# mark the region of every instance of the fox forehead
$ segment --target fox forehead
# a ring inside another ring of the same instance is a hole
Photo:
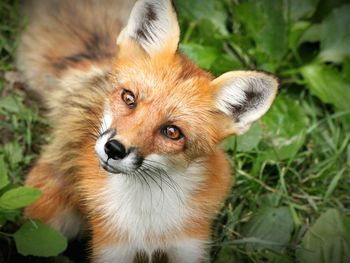
[[[115,85],[131,91],[137,95],[138,99],[146,102],[155,101],[164,108],[170,109],[175,108],[179,109],[182,108],[190,107],[194,110],[204,111],[209,109],[214,108],[214,91],[211,82],[213,78],[210,74],[200,69],[181,54],[177,54],[172,57],[161,57],[151,59],[143,58],[117,64],[114,70],[115,78]]]

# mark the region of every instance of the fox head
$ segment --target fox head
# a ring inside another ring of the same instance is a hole
[[[185,167],[192,161],[212,154],[220,141],[231,135],[238,135],[247,131],[251,124],[267,112],[277,92],[278,82],[273,76],[254,71],[230,71],[216,78],[196,66],[178,51],[179,35],[179,27],[176,14],[171,0],[138,0],[130,15],[128,23],[117,38],[118,54],[113,66],[111,81],[114,90],[106,100],[101,126],[101,133],[95,145],[96,152],[102,166],[110,173],[132,173],[141,167],[156,163],[160,164],[170,162],[172,166]]]

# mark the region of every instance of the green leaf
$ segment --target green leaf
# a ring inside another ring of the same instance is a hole
[[[310,18],[314,13],[316,9],[318,2],[318,0],[291,0],[293,1],[288,1],[289,5],[289,16],[292,21],[296,21],[302,18]]]
[[[305,31],[306,32],[309,30],[310,24],[309,22],[300,21],[295,23],[290,27],[290,31],[288,39],[289,39],[289,47],[296,53],[299,46],[305,39],[301,39],[306,35]]]
[[[21,215],[21,211],[19,210],[1,210],[0,213],[0,217],[2,217],[8,221],[15,222],[19,219]]]
[[[194,0],[190,1],[186,0],[178,0],[175,2],[178,10],[179,17],[185,17],[191,21],[209,20],[221,34],[225,35],[227,34],[226,23],[227,17],[227,13],[221,1],[213,0],[206,0],[204,5],[202,0]]]
[[[243,151],[241,152],[248,151],[249,151],[257,147],[259,143],[262,138],[262,131],[261,126],[259,122],[258,122],[254,124],[253,124],[249,130],[244,135],[240,136],[237,137],[237,151]]]
[[[240,61],[235,57],[231,56],[233,55],[222,54],[222,52],[220,52],[220,55],[216,58],[214,62],[212,62],[209,71],[210,69],[210,72],[217,76],[218,76],[228,71],[242,69],[242,65]]]
[[[13,189],[12,189],[4,193],[0,198],[0,207],[4,209],[16,209],[24,207],[32,203],[40,197],[40,192],[38,189],[22,186],[24,187],[20,187]]]
[[[200,67],[204,69],[209,69],[214,61],[216,60],[219,55],[220,55],[218,50],[214,48],[210,47],[206,47],[198,44],[192,43],[183,43],[185,44],[180,44],[180,50],[185,54],[195,63]]]
[[[226,246],[222,248],[219,253],[216,260],[214,261],[217,263],[223,263],[232,262],[234,255],[232,248],[230,246]]]
[[[258,240],[263,240],[264,242],[251,243],[249,246],[253,249],[270,249],[276,251],[280,251],[289,243],[293,229],[294,229],[293,220],[289,210],[287,207],[282,207],[276,208],[266,207],[257,211],[255,215],[246,225],[243,230],[243,235],[248,238],[254,238]]]
[[[9,181],[7,173],[7,168],[5,167],[5,163],[3,157],[4,156],[0,156],[0,189],[6,186],[7,184],[8,186]]]
[[[275,263],[295,263],[290,257],[285,254],[281,254],[274,252],[276,251],[270,251],[268,250],[263,252],[264,260],[264,262]]]
[[[22,102],[21,102],[19,97],[9,96],[4,97],[0,98],[0,108],[12,113],[19,113],[21,110],[23,106]]]
[[[321,25],[319,24],[314,24],[311,26],[303,33],[298,42],[298,45],[305,42],[316,42],[320,41],[321,37]]]
[[[300,71],[303,76],[309,85],[310,91],[325,103],[329,103],[335,106],[339,110],[350,110],[350,85],[342,76],[338,71],[334,69],[329,66],[314,63],[303,67]]]
[[[65,237],[61,234],[48,226],[39,221],[35,220],[26,223],[13,235],[16,245],[16,247],[19,253],[25,256],[29,255],[47,257],[52,256],[56,256],[65,250],[67,246],[67,241]]]
[[[235,18],[243,25],[244,25],[250,37],[255,41],[257,50],[267,55],[267,58],[273,61],[280,61],[287,51],[288,45],[287,29],[288,31],[287,23],[285,15],[287,7],[283,1],[266,0],[256,1],[251,0],[238,5],[235,11]]]
[[[12,141],[8,143],[6,143],[3,148],[3,149],[5,156],[5,160],[7,160],[10,168],[16,168],[23,158],[23,150],[24,150],[21,146],[17,141]]]
[[[344,60],[342,64],[342,77],[346,82],[350,83],[350,58],[348,58]]]
[[[319,57],[322,61],[339,63],[343,61],[343,59],[350,56],[350,15],[350,3],[334,10],[323,22],[321,26],[321,51]]]
[[[243,152],[247,152],[252,150],[257,147],[262,137],[262,132],[261,127],[259,123],[256,123],[252,125],[252,126],[244,135],[238,136],[234,136],[230,137],[224,141],[222,145],[224,150],[234,150],[236,145],[237,146],[236,150],[239,151]]]
[[[320,0],[318,4],[317,9],[315,13],[312,18],[313,21],[319,22],[323,20],[336,8],[338,8],[344,5],[349,3],[348,0]]]
[[[280,192],[277,192],[273,193],[269,193],[261,195],[260,200],[260,204],[263,205],[271,207],[277,207],[279,205],[281,198],[281,194]]]
[[[350,262],[350,218],[343,215],[336,209],[330,209],[320,216],[320,217],[306,233],[302,240],[301,247],[298,249],[296,254],[298,262],[305,263],[315,262],[320,263],[331,263],[335,262],[340,263],[345,263]]]
[[[264,142],[268,144],[265,151],[262,153],[262,157],[267,160],[275,160],[276,158],[281,160],[291,158],[295,155],[304,143],[306,130],[308,121],[305,113],[301,108],[299,101],[290,96],[281,93],[276,99],[268,113],[263,117],[262,122],[265,128],[264,137]]]

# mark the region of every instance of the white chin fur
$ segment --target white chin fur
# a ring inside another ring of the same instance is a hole
[[[160,244],[149,243],[149,237],[152,236],[161,242],[163,235],[182,228],[187,218],[195,216],[200,216],[196,212],[196,208],[191,206],[188,202],[195,191],[201,184],[205,178],[202,172],[202,166],[197,162],[192,164],[188,167],[183,167],[170,165],[167,158],[154,154],[147,157],[144,161],[144,165],[148,163],[165,170],[168,176],[160,174],[149,172],[142,175],[144,176],[133,175],[118,175],[109,177],[105,189],[101,192],[102,206],[96,209],[101,209],[101,213],[105,215],[114,228],[110,231],[125,234],[129,237],[128,246],[139,249],[151,252],[165,244],[159,243]]]

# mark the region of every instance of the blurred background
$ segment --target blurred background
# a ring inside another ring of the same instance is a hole
[[[222,143],[232,163],[235,182],[225,206],[213,226],[214,232],[211,262],[312,262],[323,263],[350,262],[350,36],[350,1],[342,0],[175,0],[182,31],[180,49],[201,67],[217,75],[234,69],[254,69],[267,71],[277,75],[282,80],[279,95],[268,114],[243,136],[230,138]],[[84,244],[71,244],[65,255],[56,256],[66,248],[66,241],[58,234],[39,222],[29,222],[21,216],[21,209],[39,197],[37,192],[21,186],[24,176],[37,157],[41,147],[47,140],[48,124],[39,112],[37,101],[26,94],[26,88],[14,66],[15,54],[19,33],[26,23],[20,14],[20,1],[0,0],[0,235],[0,262],[83,262],[84,254],[75,255],[77,250],[84,252]]]

